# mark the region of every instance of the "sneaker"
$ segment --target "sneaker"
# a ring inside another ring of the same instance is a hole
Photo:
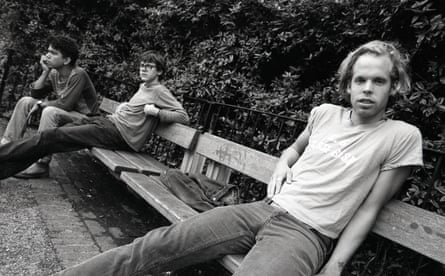
[[[14,177],[24,179],[38,178],[42,178],[49,177],[49,164],[40,162],[36,162],[29,167],[25,170],[15,175],[14,176]]]

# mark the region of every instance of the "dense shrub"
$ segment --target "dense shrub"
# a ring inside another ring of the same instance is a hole
[[[441,0],[407,1],[392,0],[342,1],[315,0],[311,1],[261,1],[257,0],[239,1],[232,0],[210,1],[189,0],[185,1],[95,1],[69,0],[52,2],[40,0],[32,1],[2,0],[4,8],[2,15],[2,34],[8,33],[11,47],[33,55],[35,60],[39,54],[45,51],[47,34],[66,33],[76,38],[82,46],[81,64],[98,75],[134,82],[136,69],[134,62],[136,54],[147,48],[162,50],[170,59],[169,85],[177,92],[219,101],[257,108],[291,116],[302,111],[306,112],[313,106],[325,101],[341,102],[341,97],[337,93],[333,79],[337,66],[346,53],[361,43],[372,39],[397,40],[412,58],[412,76],[416,84],[411,94],[397,99],[393,116],[407,120],[420,127],[425,137],[432,140],[440,140],[441,127],[444,123],[439,109],[444,107],[445,66],[443,49],[445,45],[445,34],[443,18],[444,4]],[[123,93],[117,98],[125,98],[132,90],[110,89],[102,89]]]
[[[291,0],[222,0],[216,1],[194,0],[171,1],[115,0],[0,0],[2,11],[0,15],[0,47],[17,49],[11,69],[8,91],[24,92],[23,81],[35,78],[39,73],[39,67],[35,65],[39,55],[45,52],[47,35],[58,33],[67,34],[77,39],[82,47],[81,64],[91,72],[99,92],[123,101],[134,91],[134,84],[137,80],[135,58],[144,49],[153,49],[165,52],[169,60],[168,86],[177,93],[258,109],[292,117],[305,118],[312,107],[324,102],[344,103],[343,97],[337,93],[335,74],[338,65],[348,52],[360,44],[373,39],[397,41],[411,57],[411,73],[414,83],[412,93],[394,98],[390,116],[413,123],[421,129],[427,147],[445,149],[444,95],[445,87],[445,2],[441,0],[346,0],[342,1],[324,0],[299,1]],[[445,214],[445,184],[425,185],[425,175],[431,174],[431,165],[435,158],[427,158],[426,172],[421,172],[411,179],[411,184],[400,196],[403,200],[439,213]],[[369,275],[380,274],[382,267],[392,268],[383,261],[377,265],[363,264],[359,260],[352,263],[353,267],[368,271]],[[19,95],[4,95],[12,103]],[[399,268],[400,273],[390,275],[408,275]],[[375,255],[366,251],[365,255]]]

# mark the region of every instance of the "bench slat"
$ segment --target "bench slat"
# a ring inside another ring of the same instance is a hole
[[[159,161],[147,154],[133,152],[121,151],[115,151],[116,154],[127,160],[136,168],[138,172],[148,175],[159,175],[168,169],[168,167]]]
[[[152,206],[156,209],[171,222],[178,222],[197,214],[197,211],[196,211],[172,194],[156,177],[152,177],[141,174],[128,172],[123,172],[121,175],[121,179],[148,202]]]
[[[126,159],[111,150],[101,148],[97,148],[93,147],[90,151],[93,156],[94,156],[107,166],[109,169],[118,174],[123,171],[127,171],[138,172],[138,168],[133,164],[131,163]]]
[[[186,149],[191,149],[195,146],[197,138],[199,134],[199,131],[193,128],[177,123],[173,123],[169,124],[161,124],[156,128],[155,133],[159,136],[165,139]]]
[[[264,183],[268,183],[275,167],[278,158],[250,148],[222,138],[207,133],[203,133],[199,138],[196,145],[195,152],[219,163],[242,173]]]
[[[103,97],[99,107],[100,110],[110,114],[115,112],[115,111],[120,103],[116,101]]]
[[[404,246],[442,263],[445,263],[445,217],[408,204],[397,200],[391,200],[382,210],[378,218],[375,226],[373,230],[377,234],[396,242]]]

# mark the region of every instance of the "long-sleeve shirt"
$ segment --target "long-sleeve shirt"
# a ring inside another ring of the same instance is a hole
[[[67,111],[75,111],[86,114],[96,113],[98,106],[97,95],[93,84],[86,71],[82,68],[76,66],[71,72],[68,78],[64,81],[60,80],[58,71],[54,69],[51,70],[46,80],[43,88],[37,89],[34,88],[34,83],[31,84],[31,96],[39,98],[43,98],[49,95],[53,90],[57,96],[55,100],[51,100],[47,102],[47,106],[54,106]]]
[[[179,102],[165,86],[161,84],[157,84],[147,87],[142,83],[138,90],[128,102],[120,104],[115,112],[108,117],[115,125],[124,139],[131,148],[136,151],[140,150],[159,122],[167,123],[174,122],[188,124],[189,118],[183,107]],[[148,104],[152,104],[161,110],[157,116],[145,115],[144,107]]]

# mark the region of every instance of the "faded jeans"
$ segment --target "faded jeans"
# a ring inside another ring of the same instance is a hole
[[[136,239],[130,244],[107,251],[81,263],[56,274],[57,275],[144,275],[173,270],[194,264],[218,258],[228,254],[247,254],[234,275],[248,276],[252,275],[277,276],[306,276],[315,274],[324,263],[331,250],[333,241],[329,238],[320,234],[295,218],[279,207],[260,201],[260,202],[215,208],[170,226],[158,228],[149,232],[143,237]]]
[[[22,129],[25,127],[27,116],[34,105],[38,100],[32,97],[26,96],[18,100],[10,120],[2,137],[8,141],[15,141],[20,139],[22,134]],[[38,128],[38,132],[48,129],[54,128],[75,120],[86,117],[86,115],[75,111],[68,111],[52,106],[47,106],[42,112]],[[51,156],[46,156],[39,162],[49,163],[51,159]]]
[[[42,157],[53,153],[74,151],[86,148],[99,147],[116,150],[118,149],[127,150],[131,150],[114,125],[109,119],[102,117],[89,117],[72,122],[61,127],[48,129],[42,131],[31,137],[8,143],[0,146],[0,180],[13,175],[25,169]]]

